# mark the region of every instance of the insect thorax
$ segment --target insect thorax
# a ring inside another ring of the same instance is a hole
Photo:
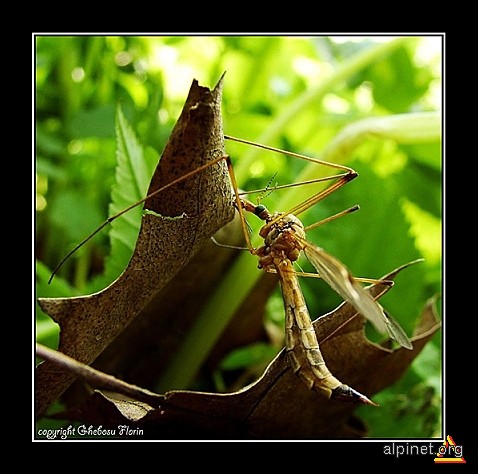
[[[294,261],[298,259],[303,246],[300,239],[305,239],[304,226],[298,218],[291,214],[281,216],[277,221],[274,220],[281,215],[277,213],[272,215],[268,222],[262,228],[260,233],[264,236],[264,245],[257,249],[256,253],[259,257],[259,267],[267,270],[268,267],[272,267],[275,263],[285,260]]]

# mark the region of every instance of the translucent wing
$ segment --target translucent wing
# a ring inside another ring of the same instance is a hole
[[[395,340],[402,346],[409,349],[412,348],[411,342],[403,330],[393,318],[385,313],[377,302],[363,288],[353,277],[351,273],[345,265],[322,249],[301,238],[300,241],[305,245],[304,252],[309,260],[326,283],[333,289],[346,301],[353,305],[356,310],[372,323],[379,332],[388,334],[391,338]]]
[[[387,330],[389,335],[401,345],[401,346],[411,350],[413,347],[410,340],[404,331],[399,324],[387,311],[383,310],[383,313],[386,318],[387,322]]]

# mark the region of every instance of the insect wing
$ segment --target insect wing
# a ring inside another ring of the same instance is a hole
[[[382,333],[389,333],[389,326],[388,321],[381,308],[353,277],[347,267],[338,260],[327,253],[322,249],[314,245],[309,242],[305,241],[305,247],[304,252],[309,260],[326,283],[333,289],[346,301],[353,305],[358,312],[371,321],[378,331]]]
[[[402,347],[412,350],[413,348],[412,344],[410,340],[404,331],[399,324],[387,311],[383,310],[385,316],[387,321],[388,331],[389,335],[397,341]]]

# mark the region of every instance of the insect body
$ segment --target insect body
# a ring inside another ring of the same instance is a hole
[[[411,348],[410,341],[398,324],[385,314],[379,305],[360,285],[343,264],[320,248],[306,240],[304,227],[301,221],[292,214],[271,213],[262,205],[257,206],[245,199],[241,199],[242,209],[253,213],[266,222],[259,233],[264,239],[264,245],[250,251],[259,258],[259,267],[265,271],[278,274],[282,292],[286,318],[285,328],[286,348],[292,368],[306,384],[309,388],[325,394],[328,398],[376,405],[368,398],[338,380],[327,367],[323,357],[293,265],[303,251],[324,280],[359,312],[372,322],[382,332],[387,332],[403,346]]]
[[[232,163],[228,156],[220,156],[154,191],[146,197],[111,217],[73,249],[57,266],[51,275],[50,280],[64,261],[82,245],[108,224],[134,207],[165,190],[224,160],[226,164],[234,193],[234,205],[238,210],[247,245],[253,255],[259,257],[259,267],[267,272],[273,272],[278,274],[281,286],[286,316],[286,349],[292,367],[309,388],[316,390],[333,399],[357,402],[374,405],[368,398],[339,381],[326,366],[293,265],[303,251],[322,278],[361,314],[373,323],[380,332],[386,332],[402,346],[410,349],[412,346],[407,336],[400,327],[361,286],[358,279],[354,278],[348,269],[341,262],[307,240],[303,223],[293,214],[299,214],[334,192],[357,176],[356,172],[350,168],[288,152],[283,152],[292,156],[341,170],[340,174],[311,181],[316,182],[336,179],[333,184],[290,209],[287,213],[270,213],[264,205],[256,205],[240,197]],[[244,216],[244,211],[253,213],[266,222],[260,231],[260,235],[264,240],[264,245],[256,249],[252,246]],[[243,140],[234,140],[276,151],[275,149]],[[338,214],[307,228],[313,228],[339,216]],[[357,206],[340,214],[355,210]]]

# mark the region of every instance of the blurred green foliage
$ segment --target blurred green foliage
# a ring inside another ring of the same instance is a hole
[[[50,286],[46,284],[50,273],[63,256],[111,214],[112,192],[129,184],[119,181],[115,169],[119,160],[141,155],[145,160],[145,187],[180,112],[193,78],[211,89],[226,70],[223,95],[224,133],[319,158],[344,128],[368,118],[385,119],[394,115],[441,111],[441,37],[363,37],[323,36],[311,37],[193,36],[189,37],[135,36],[36,36],[35,112],[36,154],[36,220],[37,296],[68,296],[98,291],[120,274],[123,264],[105,271],[105,259],[115,242],[106,229],[68,260]],[[358,276],[377,278],[404,263],[422,257],[426,260],[401,274],[395,287],[382,301],[410,335],[426,299],[441,292],[441,245],[442,181],[440,128],[429,126],[433,133],[427,134],[426,114],[414,137],[402,139],[368,131],[358,144],[342,139],[334,149],[341,162],[357,170],[360,177],[301,217],[307,225],[358,203],[362,210],[311,232],[308,238],[342,260]],[[383,419],[368,418],[372,436],[392,436],[397,417],[410,413],[410,421],[424,413],[427,417],[396,436],[439,436],[440,428],[441,365],[432,356],[441,361],[441,340],[438,334],[430,348],[416,360],[404,381],[379,394],[382,399],[393,400],[388,426]],[[227,142],[227,149],[233,160],[241,189],[263,188],[273,178],[280,184],[296,182],[304,169],[303,161]],[[312,317],[324,314],[341,302],[322,282],[304,278],[303,287]],[[270,360],[271,350],[256,345],[248,352],[242,348],[225,360],[219,371],[257,363],[262,354]],[[57,347],[57,327],[37,308],[37,341]],[[122,150],[117,138],[119,126],[130,130],[130,144],[136,151]],[[276,191],[264,201],[271,210],[280,210],[281,191]],[[123,194],[124,208],[140,196],[142,187]],[[282,325],[274,298],[270,303],[272,324]],[[421,411],[419,398],[427,392],[427,409]]]

